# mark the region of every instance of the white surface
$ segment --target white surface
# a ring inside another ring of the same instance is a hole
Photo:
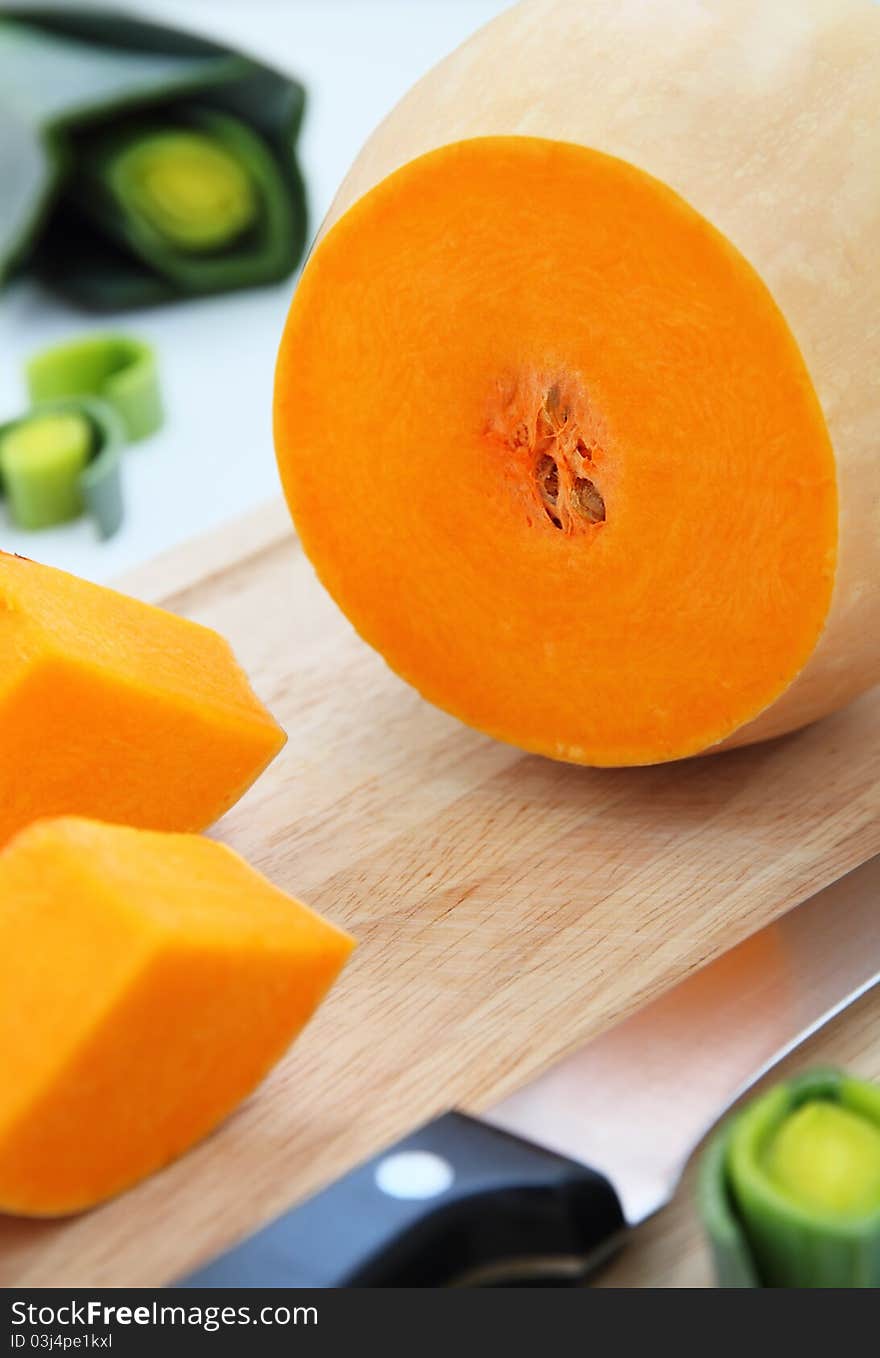
[[[112,541],[99,544],[87,520],[34,534],[12,528],[0,503],[0,545],[100,581],[279,493],[271,441],[270,419],[273,361],[294,282],[289,280],[277,287],[108,318],[110,325],[145,338],[157,347],[167,405],[167,425],[157,436],[127,451],[125,459],[126,524]],[[314,229],[326,210],[337,186],[368,133],[419,76],[482,23],[507,6],[507,0],[187,0],[142,0],[127,6],[141,17],[163,18],[238,44],[304,80],[310,99],[301,147]],[[86,317],[24,280],[5,291],[0,304],[0,420],[16,416],[25,405],[21,366],[27,355],[54,342],[108,326],[108,319]]]

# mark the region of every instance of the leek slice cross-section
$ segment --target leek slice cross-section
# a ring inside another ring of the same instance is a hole
[[[35,268],[51,286],[90,310],[111,311],[278,280],[289,275],[302,255],[307,229],[305,191],[295,152],[305,99],[299,82],[224,46],[194,35],[113,12],[71,6],[64,9],[27,9],[0,19],[0,177],[0,283],[14,264]]]
[[[765,1167],[769,1178],[776,1188],[807,1209],[832,1214],[866,1214],[880,1210],[880,1124],[874,1126],[863,1117],[838,1104],[823,1100],[815,1100],[804,1104],[786,1117],[767,1148]]]
[[[101,538],[111,537],[121,525],[123,510],[119,457],[124,443],[124,429],[117,413],[105,403],[88,397],[49,403],[0,427],[0,488],[5,494],[12,520],[26,529],[41,529],[67,522],[85,512],[93,518]]]
[[[108,163],[107,184],[119,208],[170,245],[187,252],[202,253],[224,248],[253,224],[260,210],[257,188],[245,164],[217,138],[197,130],[163,129],[130,138]]]
[[[700,1175],[700,1203],[722,1287],[880,1287],[880,1088],[833,1070],[812,1072],[772,1089],[723,1125],[705,1152]]]
[[[117,17],[118,23],[108,26],[108,15],[25,11],[0,18],[0,118],[5,132],[0,142],[0,280],[24,250],[39,226],[65,165],[65,128],[135,102],[156,100],[241,78],[250,65],[230,52],[158,30],[167,40],[138,49],[127,45],[151,27]],[[117,33],[122,41],[111,41]]]
[[[92,455],[93,429],[86,417],[78,411],[71,410],[33,415],[13,425],[0,440],[0,468],[7,491],[12,517],[20,526],[33,529],[49,526],[78,517],[84,508],[79,477]]]
[[[138,118],[82,137],[76,168],[66,195],[76,217],[91,224],[173,290],[190,294],[222,291],[271,281],[291,271],[296,261],[297,235],[288,192],[273,156],[261,137],[234,116],[198,107],[175,106],[169,126]],[[66,290],[76,297],[83,278],[70,276]]]

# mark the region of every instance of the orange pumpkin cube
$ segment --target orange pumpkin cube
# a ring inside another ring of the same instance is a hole
[[[38,817],[75,814],[148,828],[183,831],[202,830],[222,815],[246,790],[284,744],[285,734],[256,696],[226,641],[212,630],[126,596],[23,558],[0,552],[0,843]]]
[[[17,835],[0,856],[0,1211],[50,1216],[82,1209],[118,1192],[174,1158],[213,1128],[258,1083],[311,1016],[354,947],[349,936],[268,882],[227,847],[197,836],[149,832],[71,818],[39,822]]]

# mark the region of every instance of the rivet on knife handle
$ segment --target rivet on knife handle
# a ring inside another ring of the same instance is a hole
[[[177,1287],[287,1287],[496,1285],[527,1280],[570,1281],[612,1251],[624,1224],[618,1198],[606,1178],[570,1160],[462,1114],[449,1112],[413,1133],[184,1280]]]

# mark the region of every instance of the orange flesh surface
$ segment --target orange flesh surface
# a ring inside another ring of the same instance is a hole
[[[85,1208],[117,1192],[187,1149],[250,1092],[307,1021],[342,967],[353,945],[349,936],[274,887],[223,845],[195,836],[159,834],[75,819],[35,823],[11,841],[0,859],[0,1211],[49,1216]]]
[[[821,410],[794,338],[760,277],[724,236],[666,186],[626,162],[572,144],[522,137],[492,137],[457,143],[410,162],[357,202],[317,247],[293,302],[278,361],[275,409],[278,462],[297,529],[323,581],[366,640],[430,700],[478,728],[533,752],[598,765],[646,763],[681,757],[709,748],[770,705],[798,674],[814,649],[829,607],[836,558],[837,502],[834,459]]]
[[[284,744],[285,735],[251,689],[225,640],[213,631],[113,591],[28,560],[0,552],[0,845],[25,824],[42,817],[75,814],[155,829],[193,831],[208,827],[238,799]]]

